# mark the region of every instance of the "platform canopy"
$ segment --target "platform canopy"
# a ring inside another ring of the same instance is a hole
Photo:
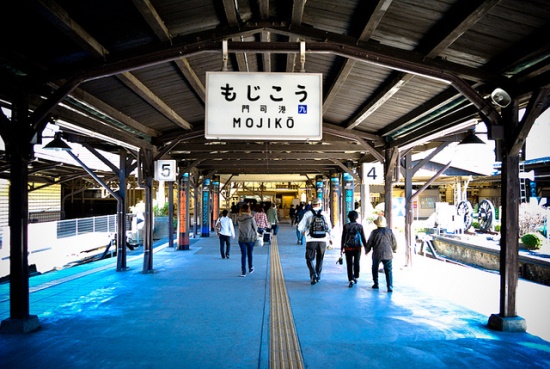
[[[57,123],[64,139],[116,152],[122,142],[128,150],[150,149],[157,159],[175,159],[204,173],[230,174],[294,174],[323,175],[342,170],[342,166],[384,160],[383,148],[423,151],[447,141],[460,141],[479,121],[498,128],[501,108],[490,95],[499,87],[523,106],[533,94],[550,83],[549,58],[550,4],[547,0],[489,0],[485,1],[433,0],[420,2],[411,0],[346,1],[190,0],[111,1],[25,0],[4,3],[3,15],[11,20],[0,24],[2,47],[0,54],[0,104],[9,108],[26,96],[31,113],[29,124],[38,131],[47,122]],[[322,75],[322,139],[271,140],[269,134],[253,140],[205,138],[206,72],[230,72],[309,73]],[[3,130],[9,126],[9,118],[1,116]]]

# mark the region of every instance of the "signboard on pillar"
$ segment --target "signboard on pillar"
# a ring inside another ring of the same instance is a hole
[[[344,214],[347,218],[347,214],[354,209],[354,178],[350,173],[344,172],[343,175],[343,179],[344,201]]]
[[[406,214],[405,207],[406,203],[406,199],[403,197],[396,197],[393,199],[392,206],[392,214],[395,216],[400,217],[404,217]]]
[[[177,173],[176,168],[176,160],[157,160],[154,168],[155,172],[154,176],[156,181],[176,181],[176,177]]]
[[[340,200],[341,187],[340,182],[340,177],[339,173],[334,173],[331,175],[330,182],[331,206],[331,216],[333,225],[335,226],[339,224],[340,220],[341,205]]]
[[[269,140],[322,140],[322,73],[290,73],[206,72],[206,100],[205,123],[205,138],[212,139],[265,140],[268,136]]]
[[[220,193],[220,178],[217,176],[213,178],[212,183],[212,231],[219,217],[219,213]]]
[[[178,219],[178,250],[189,250],[190,243],[189,236],[189,223],[188,219],[189,205],[188,190],[189,192],[189,173],[183,173],[180,183],[179,190],[179,196]]]
[[[210,213],[209,209],[210,197],[210,179],[206,178],[203,182],[202,189],[202,222],[201,237],[209,237],[210,233]]]
[[[368,184],[372,185],[377,184],[384,184],[384,167],[382,163],[378,162],[374,163],[362,163],[362,169],[363,179],[362,177],[363,184]]]
[[[323,196],[324,191],[324,187],[323,176],[316,176],[316,197],[321,200],[322,203],[324,203]]]

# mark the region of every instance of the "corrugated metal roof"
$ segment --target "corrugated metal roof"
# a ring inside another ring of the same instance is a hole
[[[31,96],[30,109],[42,108],[43,118],[49,119],[50,115],[150,150],[157,154],[196,164],[195,169],[205,173],[231,174],[248,173],[296,173],[325,174],[342,169],[337,163],[375,161],[385,147],[410,147],[428,135],[445,131],[473,118],[489,120],[501,110],[490,102],[489,94],[496,87],[503,87],[524,106],[536,90],[548,84],[550,3],[545,0],[494,0],[465,2],[457,0],[304,1],[283,2],[266,0],[184,1],[165,0],[137,1],[22,0],[5,5],[4,12],[13,22],[0,24],[2,47],[0,58],[0,97],[4,106],[10,106],[21,90]],[[277,72],[299,72],[301,68],[297,41],[306,41],[306,72],[323,74],[324,128],[323,141],[337,150],[312,150],[308,142],[243,141],[228,142],[225,151],[213,155],[203,135],[205,114],[204,89],[206,72],[222,70],[222,40],[229,40],[228,71]],[[97,111],[84,117],[61,107],[45,109],[44,98],[54,105],[61,101],[79,111],[84,103]],[[431,147],[439,145],[445,137],[430,139]],[[481,106],[487,114],[478,113]]]

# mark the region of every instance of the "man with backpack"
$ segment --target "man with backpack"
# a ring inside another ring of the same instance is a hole
[[[328,214],[322,211],[322,204],[320,199],[317,198],[312,201],[312,207],[311,211],[306,212],[303,217],[298,226],[298,231],[305,235],[306,239],[306,253],[305,251],[306,264],[309,270],[311,284],[313,285],[319,282],[321,276],[323,261],[327,243],[332,244],[331,235],[332,226]]]

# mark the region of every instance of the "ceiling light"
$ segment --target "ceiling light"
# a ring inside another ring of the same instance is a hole
[[[67,144],[67,143],[62,140],[59,133],[56,133],[53,140],[51,141],[42,148],[48,150],[61,151],[68,151],[73,149]]]
[[[458,145],[471,144],[485,144],[485,142],[475,135],[474,131],[469,131],[468,135],[463,139],[460,141]]]

